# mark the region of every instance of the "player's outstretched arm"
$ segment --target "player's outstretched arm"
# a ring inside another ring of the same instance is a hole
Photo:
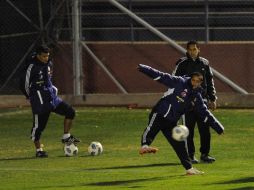
[[[152,79],[157,81],[171,88],[174,88],[176,84],[184,80],[180,77],[175,77],[167,73],[162,72],[151,67],[146,65],[140,64],[139,64],[137,68],[139,71],[143,73],[152,78]]]

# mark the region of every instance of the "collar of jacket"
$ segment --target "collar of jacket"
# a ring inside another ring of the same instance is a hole
[[[200,56],[199,53],[197,57],[196,60],[193,60],[189,54],[188,53],[187,51],[186,53],[186,57],[191,60],[195,62],[195,61],[199,61],[200,60]]]
[[[36,56],[34,59],[34,63],[42,66],[48,66],[49,65],[49,61],[46,63],[41,62]]]

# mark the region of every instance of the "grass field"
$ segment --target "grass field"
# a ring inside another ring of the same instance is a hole
[[[245,190],[254,189],[254,110],[227,110],[221,109],[214,112],[217,117],[225,126],[225,135],[219,136],[212,130],[212,146],[211,155],[215,156],[217,160],[214,164],[199,164],[194,166],[206,173],[202,176],[184,176],[185,172],[174,152],[160,132],[153,144],[161,150],[154,155],[139,156],[138,152],[140,141],[140,137],[146,125],[150,110],[143,109],[109,108],[77,108],[77,115],[72,132],[83,141],[79,145],[79,153],[77,157],[64,157],[60,140],[62,136],[62,118],[54,114],[51,115],[48,125],[42,137],[42,142],[49,154],[49,158],[43,159],[36,159],[33,144],[29,138],[31,126],[31,113],[29,109],[10,109],[0,110],[0,129],[1,133],[0,148],[0,189],[6,190],[10,189],[17,190],[26,189],[26,190],[49,189],[53,190],[68,189],[78,190],[83,189],[135,189],[202,190]],[[104,147],[104,151],[102,155],[96,157],[88,156],[87,147],[91,141],[100,141]],[[199,139],[196,130],[196,148],[199,149]]]

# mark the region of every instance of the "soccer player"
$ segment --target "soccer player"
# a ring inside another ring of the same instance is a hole
[[[179,142],[172,138],[172,129],[176,126],[179,119],[183,114],[190,110],[194,110],[198,113],[200,118],[206,125],[202,127],[211,127],[219,134],[223,134],[224,128],[221,124],[211,113],[203,101],[201,94],[203,89],[200,86],[203,80],[203,75],[200,73],[193,73],[188,77],[181,77],[173,76],[167,73],[164,73],[145,65],[140,64],[138,67],[139,71],[147,75],[157,81],[169,87],[168,91],[164,93],[164,95],[153,108],[150,114],[149,119],[148,125],[144,131],[141,140],[141,147],[139,152],[141,155],[147,153],[155,153],[158,149],[150,146],[158,132],[161,131],[173,148],[181,162],[183,166],[186,170],[187,175],[201,174],[204,173],[192,167],[192,164],[188,155],[187,149],[184,141]]]
[[[31,132],[31,139],[33,140],[36,150],[36,157],[43,158],[48,157],[47,152],[43,150],[43,148],[40,142],[41,135],[44,130],[46,126],[51,112],[64,116],[64,133],[62,139],[62,143],[77,143],[81,141],[70,134],[70,130],[72,125],[72,122],[75,116],[75,110],[61,99],[57,95],[57,88],[52,84],[51,77],[51,72],[50,67],[52,63],[49,58],[50,54],[50,49],[45,46],[39,46],[36,52],[26,65],[24,75],[22,80],[23,88],[21,84],[21,90],[24,94],[29,100],[32,108],[33,118],[33,126]]]
[[[199,56],[200,52],[200,49],[197,41],[189,41],[187,44],[187,48],[186,57],[183,57],[177,61],[175,70],[172,75],[180,76],[189,75],[194,72],[198,72],[202,74],[204,79],[201,85],[204,90],[202,97],[205,103],[209,105],[207,106],[212,110],[216,109],[216,93],[213,80],[213,74],[209,65],[209,61],[204,58]],[[215,158],[209,155],[210,149],[211,136],[210,129],[204,126],[205,124],[201,121],[199,116],[195,111],[185,112],[185,114],[183,117],[184,124],[189,128],[190,133],[187,140],[188,148],[188,152],[193,164],[194,163],[198,163],[199,161],[195,156],[194,133],[194,129],[197,122],[200,137],[200,150],[201,154],[200,158],[202,162],[211,163],[215,161]]]

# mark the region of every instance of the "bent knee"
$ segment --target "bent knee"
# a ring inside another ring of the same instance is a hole
[[[70,108],[67,113],[66,115],[66,119],[70,119],[73,120],[74,119],[76,114],[74,109],[71,107]]]

